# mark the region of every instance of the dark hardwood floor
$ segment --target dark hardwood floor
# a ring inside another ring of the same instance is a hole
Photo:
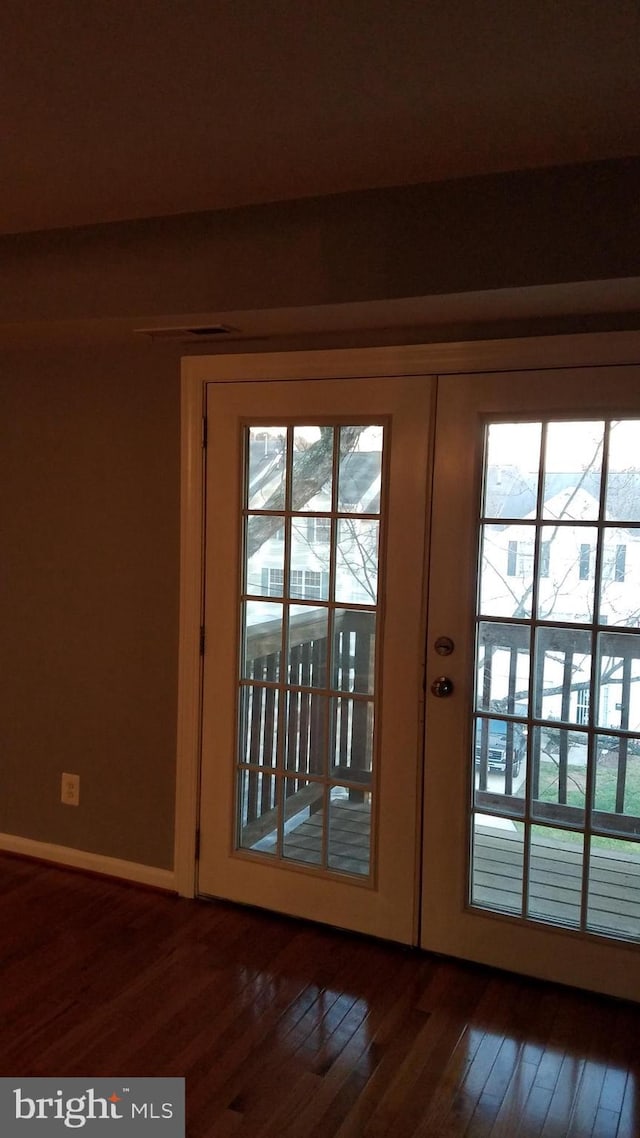
[[[0,856],[0,1047],[2,1076],[108,1076],[185,1075],[187,1083],[187,1133],[190,1138],[381,1138],[637,1138],[640,1134],[640,1007],[546,985],[223,904],[190,902],[139,888]]]

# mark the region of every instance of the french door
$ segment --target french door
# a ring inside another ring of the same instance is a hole
[[[206,562],[199,891],[364,932],[519,972],[640,999],[640,369],[618,367],[423,377],[222,382],[207,385]],[[431,519],[428,589],[424,548]]]
[[[621,367],[445,377],[439,382],[434,471],[429,609],[421,944],[426,948],[529,974],[636,999],[640,998],[640,368]]]
[[[427,377],[391,379],[218,383],[207,386],[205,634],[200,836],[199,891],[408,943],[416,943],[421,783],[421,704],[425,630],[423,576],[433,382]]]

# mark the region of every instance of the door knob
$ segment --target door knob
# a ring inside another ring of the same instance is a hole
[[[451,695],[454,689],[454,685],[451,679],[445,676],[440,676],[433,681],[431,685],[431,690],[434,695],[440,698],[447,697]]]

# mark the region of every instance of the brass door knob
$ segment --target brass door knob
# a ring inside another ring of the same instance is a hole
[[[431,690],[434,695],[439,698],[444,698],[449,696],[453,693],[454,687],[453,681],[449,678],[445,676],[440,676],[433,681],[431,685]]]

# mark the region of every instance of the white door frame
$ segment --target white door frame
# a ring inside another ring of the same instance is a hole
[[[239,355],[209,355],[185,357],[182,362],[181,393],[181,491],[178,692],[174,869],[177,893],[192,898],[197,892],[196,830],[198,825],[200,760],[202,661],[199,642],[202,619],[204,546],[204,470],[203,425],[206,383],[287,380],[461,373],[639,363],[640,357],[640,331],[443,344],[399,345],[394,347]]]

